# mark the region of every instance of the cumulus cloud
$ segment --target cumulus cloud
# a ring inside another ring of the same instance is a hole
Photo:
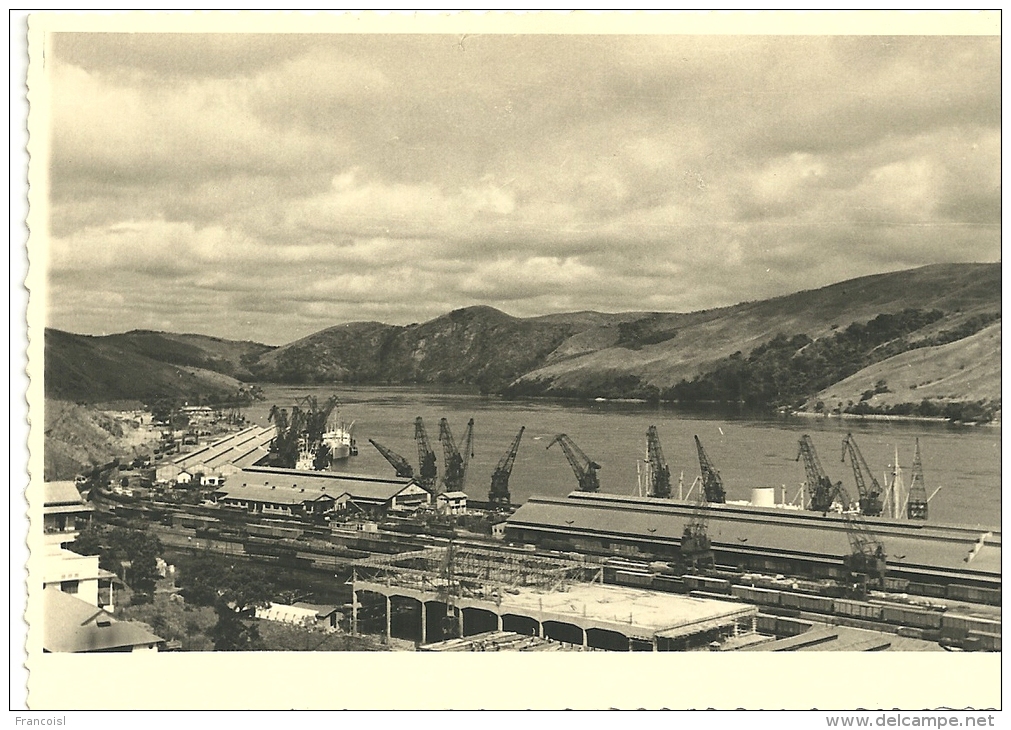
[[[283,343],[339,322],[368,319],[407,324],[470,304],[491,304],[521,317],[567,310],[692,310],[770,296],[870,273],[944,261],[993,261],[1000,257],[1000,45],[994,37],[469,36],[409,35],[166,35],[60,34],[49,66],[52,104],[50,325],[85,333],[149,327]]]

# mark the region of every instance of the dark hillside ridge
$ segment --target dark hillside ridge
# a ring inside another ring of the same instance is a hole
[[[775,349],[775,356],[765,355],[758,369],[767,374],[791,368],[790,341],[799,349],[858,324],[865,326],[880,315],[895,315],[910,310],[931,314],[915,329],[905,328],[891,340],[879,341],[866,351],[851,350],[852,362],[863,367],[913,347],[924,349],[916,363],[926,362],[932,347],[967,337],[1001,318],[1001,266],[997,264],[945,264],[870,276],[769,299],[691,313],[639,312],[619,313],[577,312],[518,319],[485,305],[460,309],[421,324],[398,326],[372,322],[355,322],[331,327],[279,348],[200,336],[138,331],[107,337],[83,337],[47,329],[47,397],[89,400],[136,397],[164,388],[192,393],[204,387],[228,390],[247,380],[301,384],[458,384],[478,386],[483,392],[511,395],[590,398],[675,397],[675,386],[727,368],[727,358],[747,359],[756,348]],[[851,367],[804,378],[805,387],[827,387],[825,377],[848,377]],[[769,393],[777,378],[764,377],[759,393]],[[791,386],[792,401],[813,394]],[[819,367],[816,359],[803,367]],[[944,396],[957,400],[957,391]]]

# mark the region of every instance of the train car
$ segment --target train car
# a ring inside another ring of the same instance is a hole
[[[653,579],[653,589],[666,592],[675,593],[686,593],[687,589],[684,583],[680,578],[676,578],[665,575],[656,575]]]
[[[1001,590],[989,589],[957,584],[951,584],[947,586],[945,597],[951,600],[956,600],[974,603],[1001,606]]]
[[[1001,636],[998,634],[993,634],[985,632],[970,631],[968,635],[968,639],[977,641],[980,650],[994,652],[1001,652]]]
[[[781,591],[762,588],[737,585],[735,585],[730,588],[731,595],[737,597],[746,602],[766,606],[779,606],[781,599]]]
[[[943,632],[954,635],[955,634],[975,632],[1001,635],[1001,621],[948,612],[941,616],[941,628]]]
[[[933,611],[927,611],[920,609],[892,604],[881,605],[882,621],[901,626],[910,626],[922,629],[941,629],[943,614]]]
[[[616,570],[614,583],[618,585],[631,586],[645,588],[651,588],[654,576],[653,574],[647,571]]]
[[[832,598],[802,593],[797,593],[785,591],[781,593],[781,605],[786,607],[795,608],[805,611],[828,614],[834,613],[834,602]]]
[[[946,598],[947,588],[945,585],[920,583],[910,581],[907,587],[907,592],[911,594],[920,595],[935,598]]]
[[[883,581],[883,586],[886,591],[894,593],[904,593],[908,592],[910,581],[906,579],[886,576]]]
[[[901,626],[896,630],[896,634],[901,637],[909,638],[922,639],[924,638],[924,633],[923,629],[911,626]]]
[[[726,594],[730,593],[731,584],[729,580],[718,578],[700,576],[698,589],[710,592]]]
[[[883,610],[882,606],[862,601],[843,599],[834,599],[834,608],[833,612],[838,615],[875,621],[881,621]]]
[[[688,592],[688,597],[710,600],[730,601],[735,602],[739,602],[742,600],[734,596],[721,593],[716,593],[698,590]]]

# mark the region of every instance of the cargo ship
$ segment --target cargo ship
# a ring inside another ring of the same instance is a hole
[[[338,461],[345,460],[350,457],[359,455],[354,433],[354,421],[348,424],[338,418],[330,423],[322,436],[322,443],[330,449],[331,461]]]

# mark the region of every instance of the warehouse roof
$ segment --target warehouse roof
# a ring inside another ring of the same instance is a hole
[[[211,467],[218,466],[239,458],[256,448],[265,448],[274,437],[275,432],[273,428],[261,427],[254,426],[226,436],[193,451],[182,454],[173,459],[171,463],[183,469],[198,465]]]
[[[565,498],[533,497],[507,519],[507,528],[549,529],[553,532],[679,544],[684,527],[696,508],[694,504],[664,499],[628,497],[598,493],[574,493]],[[710,504],[708,508],[708,533],[714,548],[737,552],[786,554],[812,559],[840,560],[851,550],[846,520],[843,516],[805,511],[720,504]],[[866,521],[867,526],[882,543],[890,565],[912,569],[941,569],[992,576],[1000,574],[1001,539],[999,531],[875,519]]]
[[[386,502],[416,483],[412,479],[393,477],[379,477],[331,472],[309,472],[297,470],[268,467],[251,467],[242,470],[233,480],[250,484],[275,485],[290,485],[310,491],[340,494],[345,492],[355,501],[365,501]]]
[[[345,494],[345,492],[308,489],[287,485],[278,485],[268,486],[252,484],[229,484],[215,491],[219,498],[292,505],[331,499],[337,499]]]

